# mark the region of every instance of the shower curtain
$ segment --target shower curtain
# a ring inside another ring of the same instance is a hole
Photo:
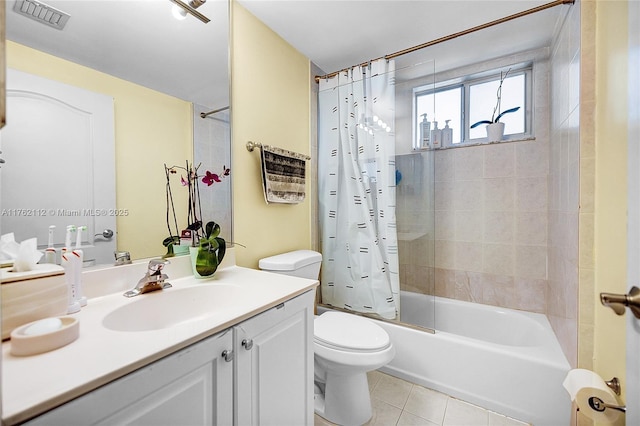
[[[396,183],[394,123],[395,93],[395,62],[381,59],[364,66],[359,66],[341,72],[336,77],[320,80],[318,130],[319,134],[318,149],[319,210],[323,256],[321,286],[322,303],[363,313],[374,313],[389,319],[394,319],[399,312],[398,252],[395,211],[395,195]]]

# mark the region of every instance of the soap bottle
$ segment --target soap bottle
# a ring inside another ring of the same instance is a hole
[[[430,123],[427,119],[427,113],[421,115],[423,118],[420,124],[420,148],[429,148],[430,144]]]
[[[431,131],[431,142],[433,149],[437,149],[441,147],[442,134],[442,130],[438,128],[438,124],[437,121],[434,121],[434,127]]]
[[[442,147],[451,147],[453,144],[452,140],[453,138],[453,130],[449,127],[448,123],[452,120],[445,120],[446,124],[444,129],[442,129],[442,142],[441,140]]]
[[[65,271],[65,279],[68,289],[68,306],[67,313],[70,314],[80,311],[81,307],[77,295],[77,289],[75,283],[75,269],[77,265],[76,259],[71,246],[71,233],[76,231],[75,226],[69,225],[66,230],[65,247],[62,248],[61,255],[61,265]]]

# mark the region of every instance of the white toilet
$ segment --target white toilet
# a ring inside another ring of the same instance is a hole
[[[315,393],[315,412],[327,420],[340,425],[362,425],[371,418],[372,410],[366,373],[385,365],[393,359],[395,351],[385,330],[370,320],[360,316],[334,311],[328,311],[314,319]],[[298,250],[259,260],[259,267],[263,270],[317,280],[322,257],[319,253],[310,250]]]

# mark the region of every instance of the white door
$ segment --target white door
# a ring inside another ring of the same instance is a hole
[[[116,244],[115,155],[113,101],[111,97],[15,70],[9,69],[7,75],[7,124],[3,131],[3,157],[7,163],[3,164],[1,228],[4,233],[13,232],[17,242],[36,237],[40,250],[47,247],[49,226],[56,225],[54,244],[59,248],[64,246],[66,225],[88,226],[81,242],[86,265],[112,263]],[[105,238],[101,235],[106,228],[115,232],[112,238]]]
[[[640,287],[640,2],[634,1],[629,1],[629,79],[629,98],[628,173],[628,288],[635,286]],[[626,315],[627,319],[626,392],[626,402],[627,410],[626,425],[640,425],[640,322],[628,309]]]

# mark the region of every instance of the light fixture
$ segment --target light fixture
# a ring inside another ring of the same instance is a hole
[[[172,11],[173,16],[178,20],[182,20],[186,18],[187,14],[191,14],[200,20],[204,23],[210,22],[210,19],[205,16],[196,10],[199,7],[204,4],[206,0],[190,0],[188,4],[180,0],[170,0],[174,5]]]

